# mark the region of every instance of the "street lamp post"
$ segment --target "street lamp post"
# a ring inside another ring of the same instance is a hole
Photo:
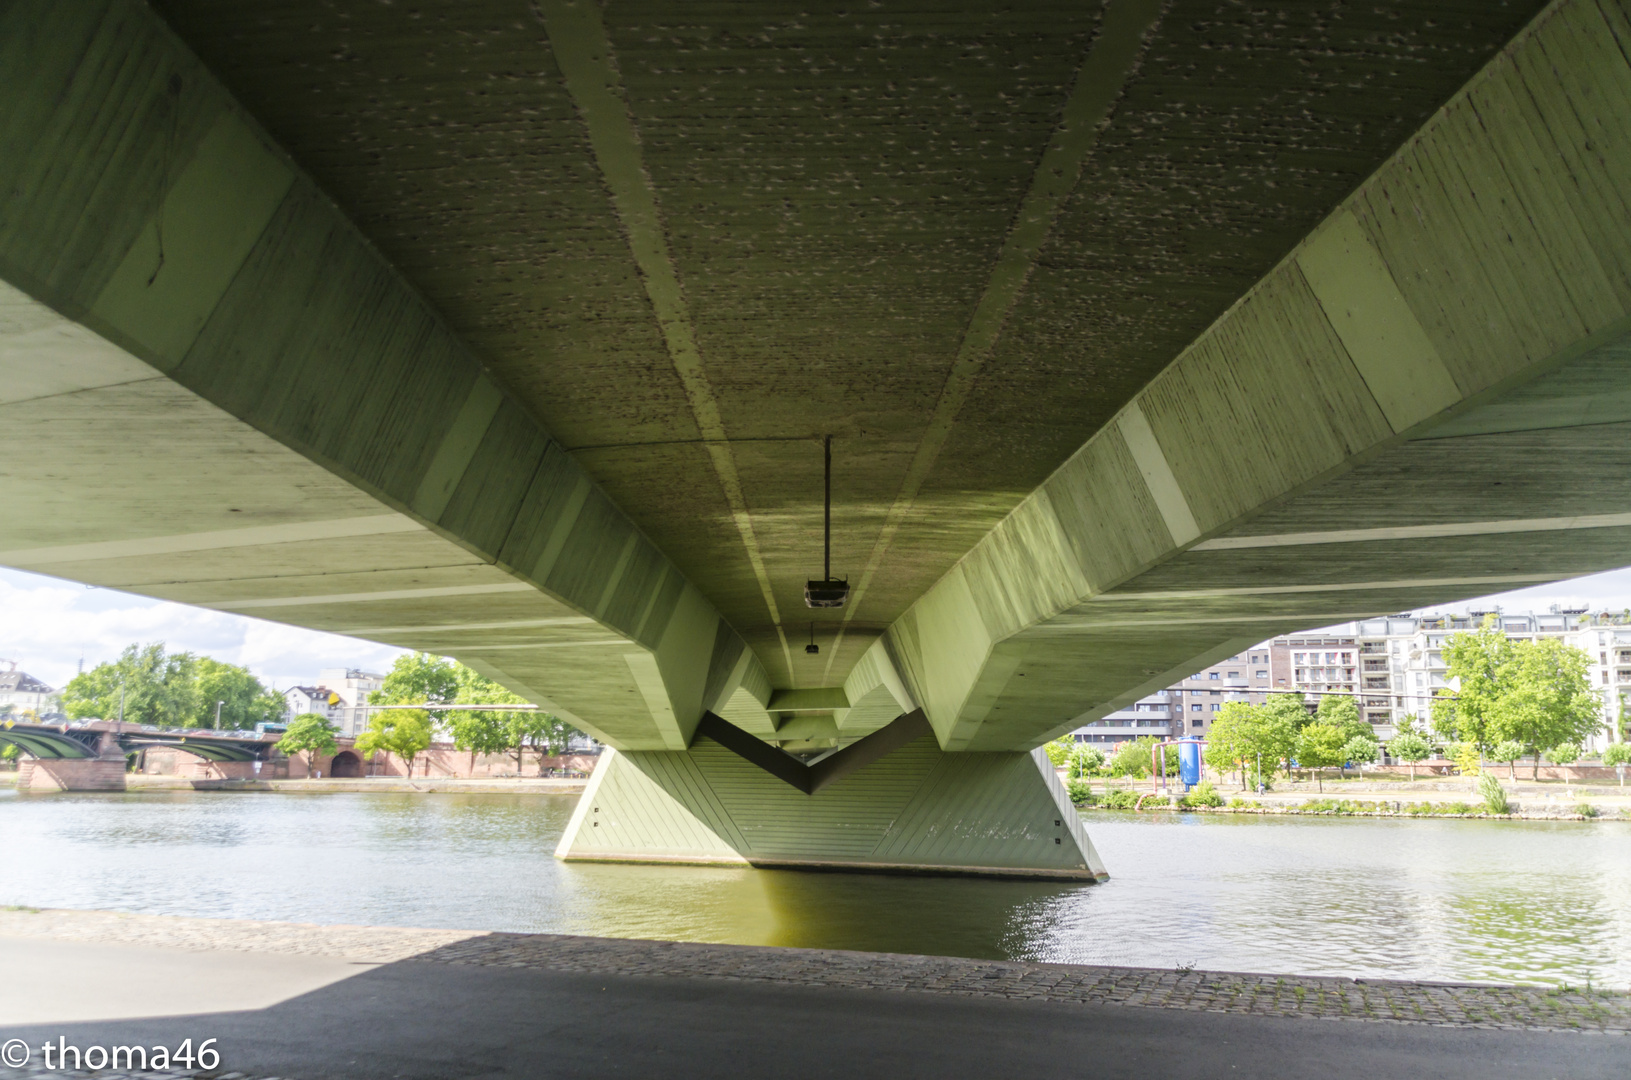
[[[218,731],[220,728],[220,720],[222,707],[224,706],[224,701],[218,699],[213,729]]]

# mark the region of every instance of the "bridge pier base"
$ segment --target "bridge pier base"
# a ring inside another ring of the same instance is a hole
[[[699,737],[688,752],[605,750],[555,854],[565,860],[715,864],[830,870],[971,875],[1095,881],[1109,877],[1044,753],[945,753],[931,735],[918,738],[808,795],[709,738]]]
[[[126,791],[126,761],[122,755],[116,758],[50,759],[31,759],[20,762],[17,781],[17,790],[25,792],[82,791]]]

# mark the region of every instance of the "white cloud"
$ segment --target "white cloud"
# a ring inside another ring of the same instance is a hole
[[[102,589],[0,567],[0,657],[16,661],[19,668],[59,688],[72,678],[82,657],[86,668],[113,658],[130,643],[164,642],[169,651],[191,651],[249,667],[262,681],[281,687],[313,681],[320,667],[351,666],[384,671],[403,650],[356,639]]]

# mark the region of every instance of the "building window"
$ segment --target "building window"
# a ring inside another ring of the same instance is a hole
[[[1191,705],[1191,710],[1194,712],[1199,712],[1203,711],[1203,707],[1200,703],[1196,703]]]
[[[1210,712],[1219,712],[1221,709],[1221,705],[1216,703],[1215,703],[1210,706]]]
[[[1257,670],[1254,676],[1259,679],[1267,679],[1270,673],[1266,670]]]
[[[1208,680],[1219,680],[1221,676],[1219,672],[1213,671],[1208,673]]]

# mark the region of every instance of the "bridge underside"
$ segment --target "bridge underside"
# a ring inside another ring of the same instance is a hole
[[[757,770],[771,798],[711,819],[655,778],[658,761],[713,761],[710,715],[781,754],[840,752],[921,712],[946,771],[965,753],[1021,764],[1045,740],[1274,633],[1620,567],[1631,539],[1631,16],[1612,2],[1371,4],[1333,17],[1293,4],[1271,18],[1226,3],[1139,0],[911,14],[729,3],[676,15],[662,4],[503,0],[421,4],[414,19],[387,5],[86,2],[0,1],[0,498],[0,564],[456,657],[616,747],[601,786],[663,793],[718,845],[751,859],[756,815],[821,804],[862,772],[808,793]],[[807,612],[800,591],[821,566],[821,436],[835,435],[835,569],[855,586],[845,609]],[[1053,813],[1033,790],[1023,824],[936,804],[971,830],[1042,829]],[[872,760],[868,771],[927,761],[927,744]]]

